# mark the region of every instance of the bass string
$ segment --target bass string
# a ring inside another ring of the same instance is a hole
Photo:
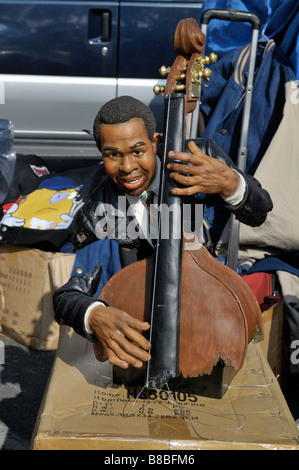
[[[232,388],[243,387],[253,387],[266,388],[270,386],[275,383],[278,379],[279,377],[279,373],[274,379],[270,379],[272,380],[268,383],[266,384],[239,384],[231,385],[227,386],[228,389]]]
[[[181,405],[175,398],[167,383],[165,385],[170,396],[167,400],[180,410],[182,419],[187,422],[192,428],[198,437],[202,438],[201,437],[196,429],[194,424],[192,420],[194,420],[194,415],[192,418],[192,414],[210,415],[211,416],[222,419],[232,419],[237,416],[242,418],[243,422],[240,426],[231,428],[231,427],[218,426],[198,420],[197,416],[196,419],[197,423],[205,426],[212,427],[218,429],[232,431],[236,431],[242,428],[246,424],[246,419],[245,415],[239,414],[223,414],[211,413],[200,410],[194,410],[186,406]],[[144,390],[148,388],[145,384],[141,389],[127,413],[125,415],[125,410],[129,400],[127,402],[124,406],[123,411],[123,416],[131,417],[136,415],[150,406],[154,403],[158,401],[161,406],[172,412],[174,411],[166,405],[164,401],[160,400],[159,399],[158,393],[156,395],[156,397],[149,402],[142,405],[138,406],[134,412],[134,409],[139,398]],[[156,388],[152,388],[157,392],[159,392],[160,390]]]
[[[168,401],[180,410],[182,419],[190,425],[197,436],[201,438],[201,437],[196,428],[196,424],[227,431],[240,431],[246,424],[246,416],[243,414],[223,413],[225,414],[212,413],[200,410],[191,409],[190,407],[181,405],[175,398],[172,391],[171,391],[167,382],[166,381],[165,386],[169,394]],[[129,417],[134,416],[144,410],[156,401],[167,409],[170,410],[163,400],[159,400],[159,393],[157,393],[155,398],[148,403],[141,405],[134,411],[134,409],[143,391],[148,388],[145,384],[139,392],[127,414],[125,414],[125,409],[130,400],[124,405],[123,412],[123,416],[128,416]],[[242,423],[239,426],[235,427],[218,426],[213,424],[198,420],[198,414],[215,417],[221,419],[233,419],[237,417],[242,419]],[[274,384],[280,376],[278,375],[268,383],[264,384],[238,384],[227,386],[227,388],[249,387],[267,388]],[[154,387],[153,390],[159,392],[159,389]],[[196,419],[196,423],[194,423],[194,419]]]

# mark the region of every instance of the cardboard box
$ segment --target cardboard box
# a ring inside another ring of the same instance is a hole
[[[36,350],[52,350],[57,348],[59,336],[59,325],[55,322],[52,298],[54,290],[64,284],[69,278],[73,264],[75,255],[71,254],[53,253],[46,252],[35,249],[28,249],[20,247],[3,245],[0,249],[0,328],[2,334],[24,345]]]
[[[92,345],[66,327],[62,327],[60,341],[51,375],[36,424],[32,440],[32,450],[94,450],[98,449],[113,450],[160,450],[177,451],[182,450],[261,449],[298,449],[298,430],[283,396],[278,383],[262,351],[260,344],[250,343],[244,367],[236,375],[222,399],[214,399],[186,393],[177,393],[173,395],[167,390],[152,390],[148,393],[135,387],[118,386],[112,383],[110,363],[98,363],[94,357]]]
[[[264,339],[261,343],[261,347],[266,357],[275,376],[279,376],[279,382],[282,371],[282,350],[283,328],[283,300],[269,309],[265,311],[262,315],[264,327]]]

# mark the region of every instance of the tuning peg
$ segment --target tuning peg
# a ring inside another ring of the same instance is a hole
[[[192,71],[192,84],[199,86],[207,87],[207,85],[203,84],[199,79],[199,78],[203,78],[205,81],[209,81],[209,78],[210,74],[206,74],[205,71],[207,69],[201,70],[196,70],[196,69]]]
[[[216,63],[218,58],[217,54],[213,52],[211,52],[209,56],[209,59],[211,63]]]
[[[180,75],[176,77],[176,80],[184,80],[186,78],[186,74],[185,73],[181,73]]]
[[[207,68],[205,68],[202,73],[202,76],[204,80],[208,82],[210,81],[210,77],[212,73],[211,69]]]
[[[195,61],[196,65],[200,67],[202,69],[204,68],[205,60],[202,56],[198,56]]]
[[[202,68],[207,64],[211,63],[215,63],[216,62],[218,57],[216,56],[218,55],[213,52],[208,56],[203,57],[199,56],[196,60],[196,63]]]
[[[202,58],[202,62],[205,66],[205,64],[214,63],[217,61],[217,53],[216,55],[213,51],[209,56],[204,56],[206,57]]]
[[[170,73],[171,67],[167,67],[164,65],[162,65],[159,70],[160,75],[163,77],[167,76]]]
[[[178,92],[179,91],[184,91],[186,88],[187,87],[183,84],[179,84],[181,85],[176,85],[174,89],[174,91]]]
[[[165,90],[165,87],[163,86],[155,85],[155,86],[153,90],[156,95],[163,94]]]
[[[197,71],[199,70],[193,70],[192,73],[192,79],[198,80],[196,79],[201,78],[203,77],[203,71],[201,70]]]

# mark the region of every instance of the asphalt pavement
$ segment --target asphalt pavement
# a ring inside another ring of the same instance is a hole
[[[29,450],[32,435],[35,423],[41,402],[52,366],[55,355],[55,351],[35,351],[12,340],[4,337],[0,335],[0,450]]]
[[[29,450],[33,431],[40,406],[52,366],[55,355],[55,351],[36,351],[28,348],[12,340],[0,335],[0,450]],[[299,374],[293,376],[285,377],[282,384],[282,389],[293,416],[299,427]]]

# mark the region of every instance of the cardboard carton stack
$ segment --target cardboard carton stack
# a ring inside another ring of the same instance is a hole
[[[54,318],[53,303],[52,298],[54,290],[64,284],[69,278],[74,260],[74,254],[52,253],[34,249],[28,249],[21,247],[2,245],[0,249],[0,333],[14,340],[29,347],[40,351],[45,350],[52,350],[57,348],[59,335],[59,327]]]

